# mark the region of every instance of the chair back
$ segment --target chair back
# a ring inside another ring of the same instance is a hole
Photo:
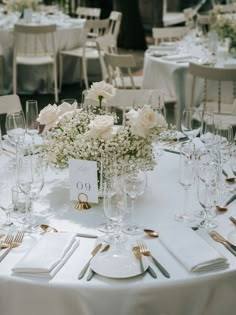
[[[84,7],[78,6],[76,10],[76,14],[77,14],[79,18],[85,18],[89,20],[99,19],[101,14],[101,9],[99,8]]]
[[[19,96],[14,94],[10,95],[8,95],[0,96],[0,114],[6,114],[14,112],[17,112],[22,110],[21,102]]]
[[[232,85],[233,99],[235,99],[236,97],[236,68],[215,68],[203,65],[196,64],[192,63],[190,63],[189,67],[189,71],[193,76],[193,83],[191,99],[191,106],[194,106],[194,90],[196,82],[196,78],[200,78],[204,80],[204,89],[203,104],[204,108],[206,107],[206,103],[208,99],[207,94],[208,87],[207,85],[209,80],[218,82],[217,101],[218,106],[217,107],[218,113],[221,113],[221,84],[223,81],[228,82],[232,81]]]
[[[116,40],[117,40],[119,34],[121,22],[122,17],[122,13],[117,11],[113,11],[110,13],[109,20],[109,26],[108,33],[113,35]]]
[[[188,28],[186,27],[170,27],[158,28],[154,27],[153,29],[152,27],[152,33],[154,40],[154,44],[157,45],[161,42],[164,41],[168,41],[179,40],[183,38],[187,33],[188,32]]]
[[[84,25],[84,28],[88,31],[87,36],[87,38],[90,42],[92,38],[95,41],[96,38],[105,34],[108,30],[109,24],[109,20],[107,19],[100,19],[96,20],[87,20]]]
[[[56,56],[56,41],[55,37],[56,29],[56,25],[36,25],[38,26],[27,25],[15,24],[14,29],[14,34],[15,38],[14,43],[14,56],[25,56],[29,57],[48,56]]]
[[[96,42],[97,48],[99,54],[100,64],[101,64],[102,74],[103,80],[107,81],[108,79],[108,75],[104,59],[104,52],[109,53],[118,54],[117,49],[116,42],[117,44],[115,37],[111,34],[108,33],[104,35],[96,38]]]
[[[109,83],[114,85],[115,87],[126,88],[127,88],[127,86],[125,82],[125,78],[127,75],[130,81],[130,85],[129,86],[134,89],[137,88],[135,85],[131,69],[136,66],[136,63],[133,55],[129,54],[112,54],[104,52],[104,59],[108,75]],[[117,85],[119,80],[121,82],[121,86]]]

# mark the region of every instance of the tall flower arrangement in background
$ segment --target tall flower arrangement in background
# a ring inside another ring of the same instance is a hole
[[[31,9],[36,10],[38,5],[39,5],[39,0],[5,0],[2,2],[6,5],[6,9],[9,11],[18,11],[20,12],[27,8],[33,8]]]

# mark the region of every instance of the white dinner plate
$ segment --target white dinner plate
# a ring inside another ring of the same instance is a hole
[[[90,266],[93,271],[100,275],[111,278],[120,278],[118,279],[133,277],[141,274],[141,268],[139,260],[135,256],[132,250],[124,249],[118,248],[120,249],[111,249],[106,252],[97,254],[92,260]],[[146,257],[142,256],[143,263],[145,272],[149,266],[149,262]]]

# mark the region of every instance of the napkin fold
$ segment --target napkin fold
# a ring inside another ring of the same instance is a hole
[[[200,272],[214,270],[228,267],[227,259],[211,246],[195,232],[190,228],[186,227],[182,225],[176,225],[173,227],[167,228],[160,234],[160,238],[163,243],[168,249],[189,271],[196,272]]]
[[[194,58],[193,56],[187,54],[184,54],[180,55],[172,55],[163,57],[163,59],[171,61],[181,61],[190,60]]]
[[[65,263],[71,255],[79,245],[79,240],[76,236],[76,233],[47,233],[38,240],[35,246],[31,248],[29,252],[12,268],[12,271],[17,274],[21,274],[37,276],[48,277],[52,278],[59,270]]]

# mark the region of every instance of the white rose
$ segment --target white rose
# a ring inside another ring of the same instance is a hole
[[[86,99],[89,99],[98,101],[100,96],[101,98],[102,96],[102,101],[105,103],[113,97],[114,97],[116,90],[112,85],[107,83],[104,81],[99,81],[101,82],[96,82],[92,84],[90,89],[89,90],[87,96],[86,94]]]
[[[72,104],[66,103],[68,102],[63,102],[62,104],[58,106],[58,116],[62,116],[63,114],[67,112],[71,112],[75,111],[77,107],[77,103],[75,102]]]
[[[40,111],[40,113],[37,119],[37,120],[41,125],[45,125],[43,132],[44,133],[50,129],[57,126],[58,120],[58,108],[56,104],[52,105],[50,104],[48,105]]]
[[[145,106],[137,111],[136,111],[132,109],[126,114],[126,116],[129,120],[132,128],[132,134],[138,136],[142,137],[146,137],[148,134],[150,129],[156,126],[157,124],[157,117],[155,113],[151,108],[149,105],[143,105]]]
[[[88,136],[95,139],[100,137],[105,139],[109,139],[114,136],[115,132],[114,127],[113,129],[114,123],[114,119],[112,116],[108,115],[97,115],[94,120],[90,122],[89,126],[90,130],[87,132],[87,136]]]

